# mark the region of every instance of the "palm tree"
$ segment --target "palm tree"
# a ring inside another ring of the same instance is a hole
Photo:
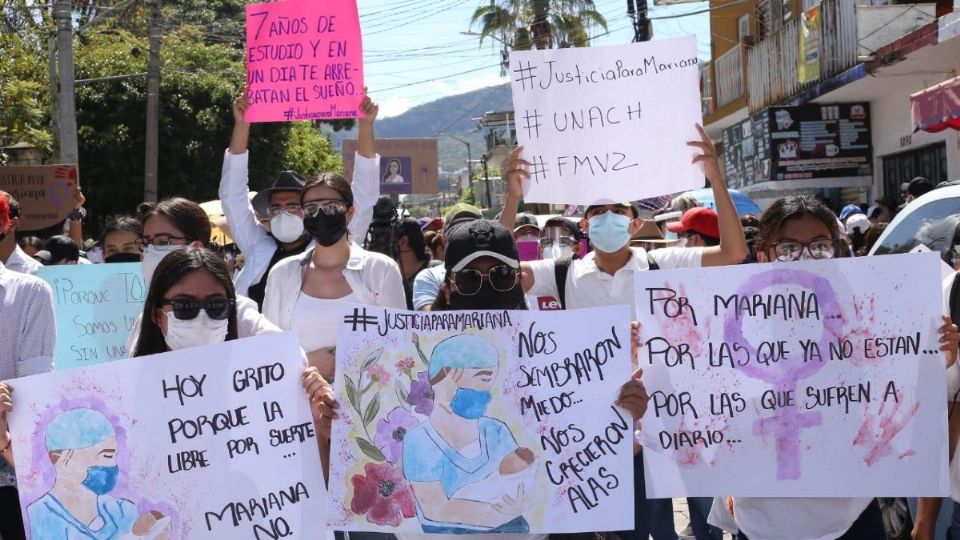
[[[489,37],[501,42],[503,48],[502,61],[502,71],[507,68],[509,50],[522,50],[578,47],[589,46],[590,32],[594,27],[607,28],[605,19],[597,10],[593,0],[490,0],[489,4],[477,8],[472,16],[471,26],[480,24],[480,42]]]

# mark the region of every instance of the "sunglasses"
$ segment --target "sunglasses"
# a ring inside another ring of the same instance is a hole
[[[196,318],[202,308],[212,320],[223,320],[228,318],[235,302],[231,299],[223,298],[200,300],[193,298],[177,298],[170,300],[164,300],[160,306],[172,305],[174,317],[180,320],[192,320]]]
[[[453,277],[453,281],[459,293],[465,296],[471,296],[477,294],[482,286],[484,279],[486,279],[494,290],[500,292],[506,292],[511,290],[516,286],[518,278],[518,273],[517,269],[507,265],[500,265],[492,268],[486,274],[474,269],[465,269],[454,273]]]

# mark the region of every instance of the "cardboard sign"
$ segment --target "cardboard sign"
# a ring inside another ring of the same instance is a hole
[[[641,330],[640,365],[651,402],[642,423],[647,496],[652,498],[696,496],[788,497],[943,496],[948,494],[945,360],[938,341],[943,303],[938,258],[934,253],[820,261],[742,265],[718,268],[636,273],[636,301]]]
[[[16,394],[14,410],[9,417],[16,456],[19,493],[29,539],[90,538],[248,539],[324,537],[325,488],[309,403],[302,388],[303,361],[294,333],[271,335],[9,381]],[[91,531],[86,524],[99,513],[105,523]]]
[[[618,46],[511,52],[510,70],[518,143],[524,147],[523,156],[529,163],[530,180],[524,183],[525,202],[586,204],[629,201],[703,187],[705,179],[701,168],[690,163],[697,152],[685,143],[700,139],[694,125],[702,121],[696,38],[688,37]]]
[[[78,174],[76,165],[46,165],[36,166],[0,167],[0,189],[12,195],[21,205],[21,222],[20,229],[24,231],[32,231],[44,229],[62,223],[74,209],[74,196],[78,187]]]
[[[248,96],[251,104],[246,113],[247,122],[310,120],[327,120],[362,117],[360,107],[364,89],[362,42],[356,0],[282,0],[277,2],[262,4],[247,4],[246,9],[246,52]]]
[[[337,530],[364,530],[415,534],[481,532],[534,533],[624,530],[633,528],[633,497],[632,447],[634,423],[629,413],[613,404],[630,375],[630,317],[626,305],[574,312],[498,311],[448,312],[410,312],[346,304],[338,334],[336,387],[342,405],[332,438],[328,526]],[[583,320],[591,320],[591,332],[580,331]]]
[[[128,357],[126,342],[137,318],[142,312],[148,288],[143,279],[140,263],[44,266],[37,275],[51,285],[53,291],[57,324],[57,336],[54,358],[55,369],[59,370],[82,367]]]
[[[438,150],[437,139],[376,139],[376,148],[381,157],[380,164],[381,172],[380,194],[439,194]],[[357,147],[357,139],[343,140],[342,155],[346,178],[352,178],[354,160]]]

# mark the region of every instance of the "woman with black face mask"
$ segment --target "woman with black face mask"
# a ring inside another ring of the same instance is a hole
[[[306,183],[301,194],[304,227],[317,245],[300,256],[284,259],[273,268],[268,276],[263,309],[264,315],[282,329],[296,331],[310,362],[328,380],[332,380],[334,373],[334,347],[336,343],[337,315],[342,301],[402,309],[406,307],[402,278],[397,264],[387,256],[365,250],[348,239],[347,228],[355,213],[351,186],[342,176],[331,173],[324,173]]]

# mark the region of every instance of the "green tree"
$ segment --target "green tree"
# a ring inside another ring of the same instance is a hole
[[[594,0],[490,0],[489,4],[478,7],[471,18],[471,26],[479,25],[481,45],[486,37],[500,41],[503,47],[503,70],[507,68],[509,50],[522,50],[578,47],[589,46],[590,32],[595,26],[606,30],[606,21],[596,8]]]
[[[476,205],[476,202],[474,188],[474,184],[475,183],[471,182],[464,192],[459,202],[472,205]]]

